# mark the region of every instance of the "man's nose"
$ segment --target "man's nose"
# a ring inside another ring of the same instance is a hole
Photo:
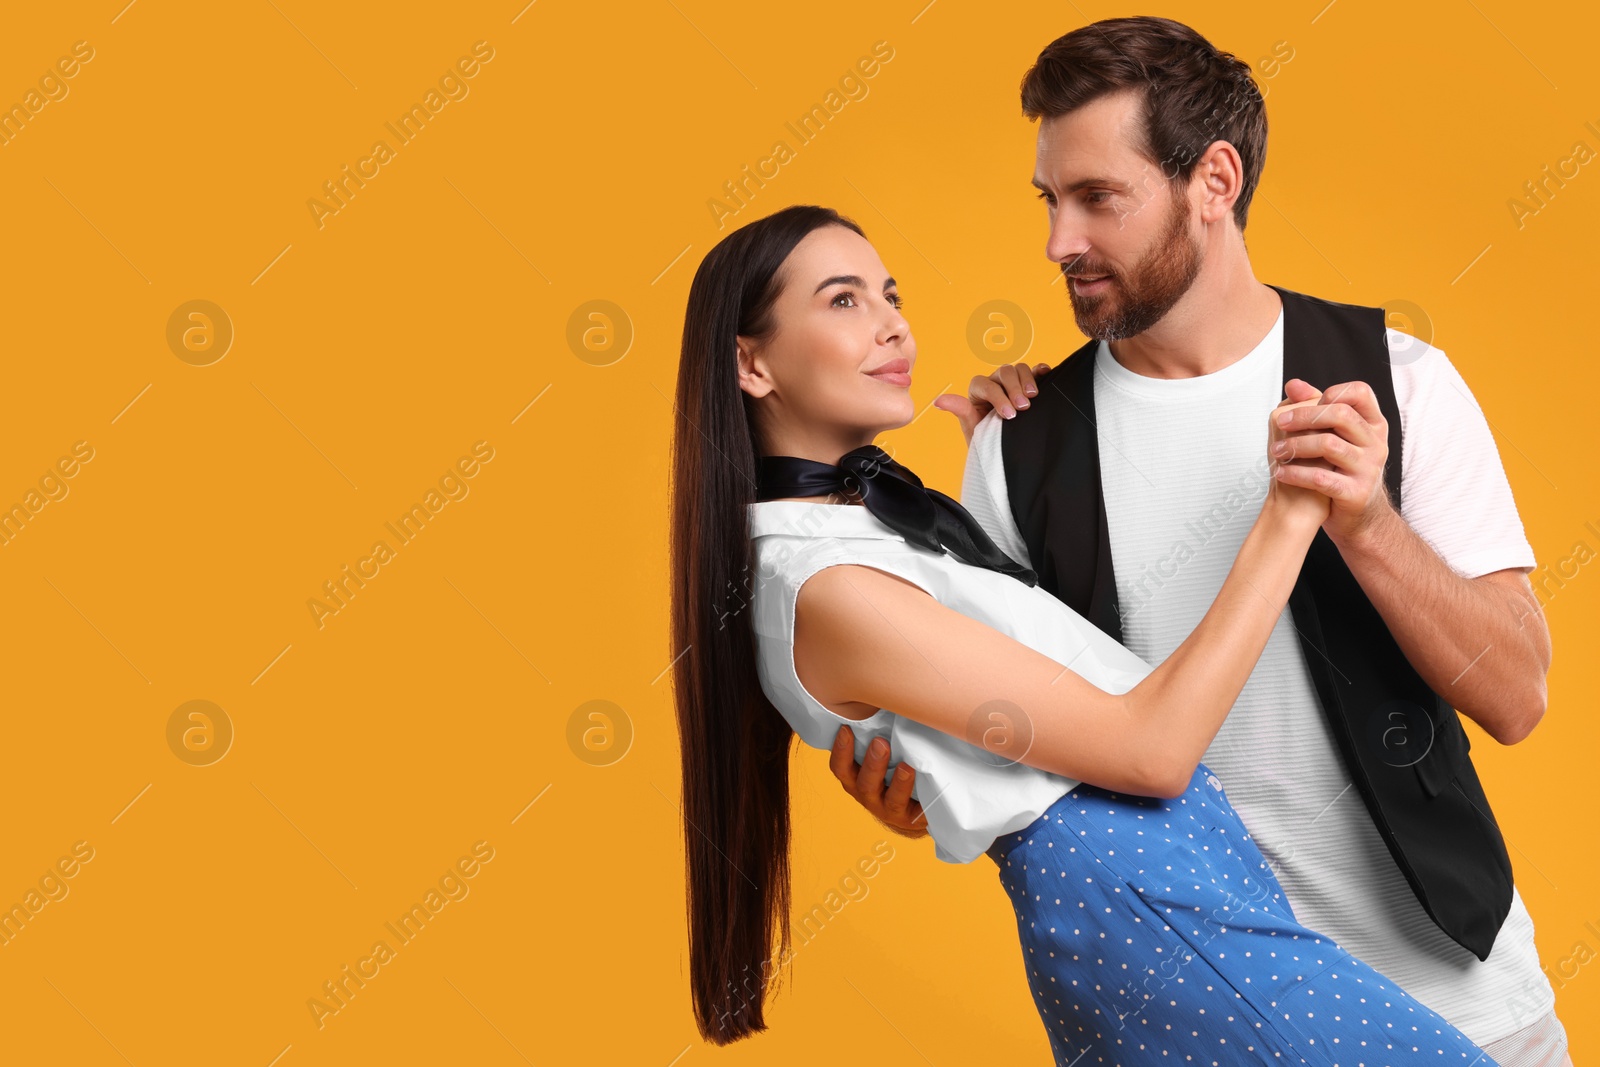
[[[1046,255],[1051,261],[1070,267],[1088,251],[1089,243],[1082,234],[1059,216],[1052,226],[1047,242]]]

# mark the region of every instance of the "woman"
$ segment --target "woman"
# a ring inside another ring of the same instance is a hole
[[[871,442],[915,416],[908,383],[917,353],[895,284],[856,224],[823,207],[788,208],[730,234],[705,257],[690,287],[678,381],[673,466],[673,650],[682,759],[693,1009],[702,1036],[721,1045],[761,1030],[773,948],[788,958],[788,753],[792,734],[825,751],[847,722],[860,752],[879,735],[917,772],[916,790],[940,859],[966,863],[989,850],[1012,902],[1035,999],[1058,1063],[1156,1063],[1493,1063],[1447,1021],[1295,918],[1279,884],[1201,758],[1261,653],[1329,506],[1327,497],[1275,481],[1212,608],[1188,639],[1155,670],[1041,588],[1032,571],[1003,555],[957,502],[930,489]]]

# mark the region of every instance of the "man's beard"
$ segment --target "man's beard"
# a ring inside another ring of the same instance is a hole
[[[1201,249],[1188,233],[1189,205],[1186,196],[1174,196],[1166,227],[1129,277],[1100,269],[1086,270],[1081,259],[1063,268],[1084,275],[1110,274],[1108,288],[1100,294],[1085,297],[1078,294],[1067,280],[1068,292],[1078,329],[1089,338],[1108,341],[1118,340],[1137,335],[1154,326],[1191,286],[1201,267]]]

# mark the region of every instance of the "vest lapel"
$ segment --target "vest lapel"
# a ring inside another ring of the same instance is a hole
[[[1003,424],[1001,453],[1006,484],[1010,490],[1011,507],[1041,586],[1113,638],[1122,639],[1100,469],[1093,389],[1096,341],[1089,341],[1040,380],[1040,390],[1029,410]]]

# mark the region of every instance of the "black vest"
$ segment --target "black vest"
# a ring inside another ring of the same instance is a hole
[[[1324,530],[1317,532],[1288,603],[1316,692],[1348,771],[1391,855],[1429,916],[1452,939],[1484,961],[1511,906],[1513,875],[1505,845],[1468,753],[1470,742],[1455,712],[1415,671]],[[1044,375],[1029,408],[1003,424],[1001,456],[1012,512],[1042,586],[1120,642],[1122,635],[1101,478],[1093,386],[1097,341],[1090,341]],[[1371,385],[1388,425],[1389,456],[1384,480],[1395,509],[1401,508],[1402,425],[1391,378],[1383,309],[1330,302],[1273,286],[1283,299],[1283,379],[1300,378],[1321,389],[1350,380]],[[1264,454],[1267,411],[1260,413]]]

